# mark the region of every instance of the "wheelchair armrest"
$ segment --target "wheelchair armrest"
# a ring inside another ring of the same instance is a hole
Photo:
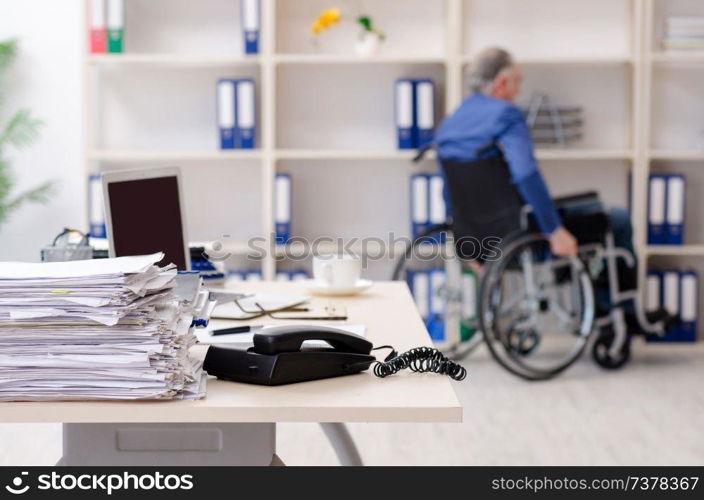
[[[553,199],[554,204],[557,209],[562,209],[582,205],[596,203],[600,202],[598,193],[595,191],[591,191],[580,193],[558,197]]]
[[[616,259],[622,259],[628,268],[633,268],[635,265],[635,258],[633,254],[629,251],[625,249],[621,248],[614,247],[614,248],[610,250],[613,254]],[[605,252],[610,252],[608,250]]]

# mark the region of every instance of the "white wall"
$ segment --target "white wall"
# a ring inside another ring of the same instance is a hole
[[[82,100],[81,58],[83,43],[83,13],[81,0],[1,0],[0,5],[0,40],[12,37],[20,38],[21,50],[17,60],[0,83],[0,92],[3,98],[0,108],[0,127],[5,124],[10,114],[18,108],[29,107],[44,123],[40,139],[29,149],[17,152],[12,151],[13,166],[18,178],[18,187],[21,191],[47,179],[57,179],[60,183],[58,193],[48,205],[27,205],[12,216],[8,223],[0,226],[0,260],[38,260],[40,248],[49,242],[65,226],[83,228],[85,193],[84,193],[82,153]]]

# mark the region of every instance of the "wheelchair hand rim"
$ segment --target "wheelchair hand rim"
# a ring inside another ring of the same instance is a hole
[[[526,379],[536,380],[547,379],[559,373],[571,365],[582,355],[593,329],[594,315],[594,298],[592,284],[582,262],[578,258],[571,259],[570,264],[574,266],[579,282],[584,313],[579,324],[579,331],[574,345],[563,358],[558,361],[556,366],[548,368],[537,367],[528,365],[519,357],[508,351],[501,341],[501,336],[495,331],[492,319],[488,315],[490,311],[491,294],[495,283],[499,282],[512,257],[517,254],[523,249],[537,243],[545,244],[547,240],[544,236],[534,233],[525,233],[510,240],[504,248],[502,259],[487,264],[480,289],[479,322],[491,354],[507,370]],[[499,352],[500,346],[504,346],[504,355]]]

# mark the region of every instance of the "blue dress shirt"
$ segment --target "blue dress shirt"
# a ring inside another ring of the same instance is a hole
[[[439,126],[435,138],[440,160],[473,161],[491,157],[502,153],[496,148],[488,148],[483,152],[477,151],[494,142],[500,146],[509,168],[512,180],[523,200],[532,207],[539,227],[546,234],[552,234],[560,225],[560,220],[549,193],[534,157],[531,135],[522,111],[510,102],[478,93],[474,93],[465,99],[458,109]]]

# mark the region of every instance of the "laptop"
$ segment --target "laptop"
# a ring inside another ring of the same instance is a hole
[[[165,253],[165,258],[158,264],[162,266],[171,263],[175,264],[178,270],[190,270],[191,266],[182,193],[182,184],[179,167],[154,169],[110,172],[102,174],[103,195],[110,257],[150,254],[161,251]]]

